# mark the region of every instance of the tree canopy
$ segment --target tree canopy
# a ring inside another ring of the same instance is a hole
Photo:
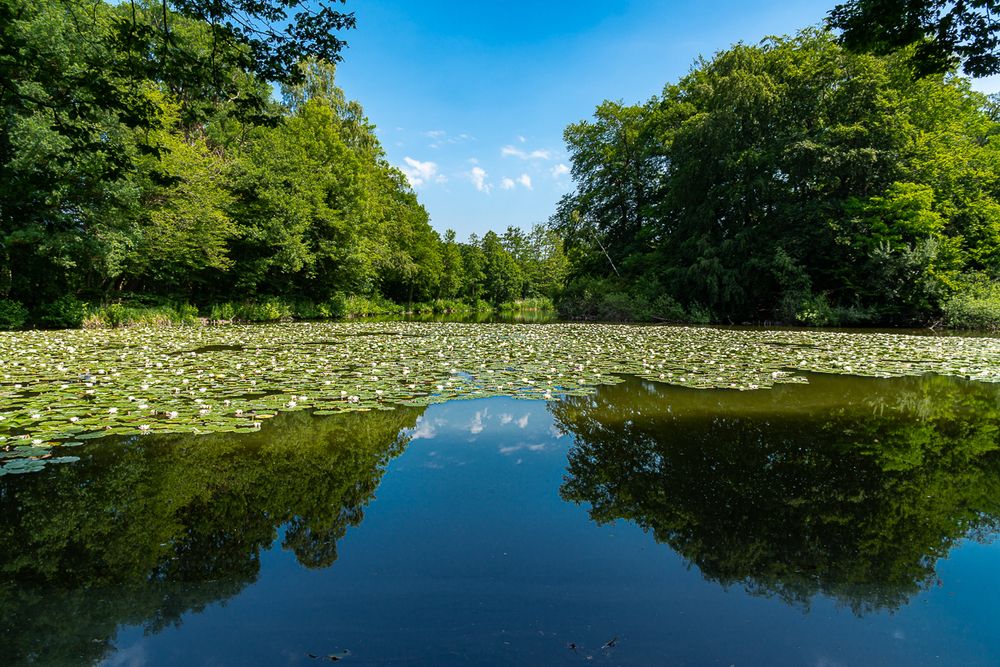
[[[1000,54],[997,50],[1000,38],[1000,3],[993,0],[964,0],[957,2],[941,0],[852,0],[835,7],[830,13],[827,21],[830,26],[842,31],[841,42],[849,48],[883,55],[913,45],[912,61],[918,75],[940,74],[949,71],[959,62],[966,74],[977,77],[1000,73]]]
[[[791,38],[773,38],[755,46],[740,44],[698,63],[689,74],[641,106],[604,102],[591,119],[568,126],[565,135],[577,188],[562,200],[550,224],[564,240],[571,265],[565,310],[602,317],[641,317],[670,320],[779,321],[817,324],[926,321],[939,317],[943,304],[967,283],[1000,277],[1000,236],[997,125],[986,97],[971,91],[968,80],[945,74],[912,79],[907,53],[879,56],[849,52],[828,32],[809,30]]]
[[[362,107],[337,86],[335,64],[343,44],[334,32],[354,26],[354,16],[333,10],[340,3],[257,0],[95,3],[78,0],[0,0],[0,213],[0,328],[23,324],[80,325],[81,302],[181,302],[197,306],[277,299],[310,305],[301,311],[312,316],[342,313],[345,297],[404,302],[477,298],[498,302],[559,288],[535,273],[545,286],[531,287],[499,238],[490,237],[485,259],[499,272],[467,275],[455,240],[442,241],[403,173],[390,163]],[[522,255],[523,262],[542,262],[542,254],[562,252],[558,239],[536,237],[547,250]]]

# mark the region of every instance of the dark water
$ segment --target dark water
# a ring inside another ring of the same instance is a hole
[[[814,376],[811,383],[755,392],[696,391],[634,381],[554,404],[492,398],[414,409],[320,417],[299,413],[281,415],[258,434],[191,437],[148,436],[78,448],[82,461],[32,474],[0,477],[0,664],[305,665],[330,662],[365,665],[503,664],[508,665],[1000,665],[1000,548],[994,542],[1000,519],[1000,388],[935,377],[885,380]]]

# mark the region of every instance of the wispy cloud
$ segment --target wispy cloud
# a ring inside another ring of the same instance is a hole
[[[498,450],[501,455],[508,456],[519,451],[542,452],[547,448],[545,444],[517,444],[519,445],[503,446]]]
[[[515,188],[519,185],[529,190],[532,190],[532,182],[530,176],[527,174],[522,174],[515,179],[508,177],[503,178],[500,183],[500,188],[503,190],[511,190]]]
[[[553,158],[550,150],[540,150],[526,151],[511,145],[506,145],[501,148],[501,155],[504,157],[515,157],[524,160],[549,160]]]
[[[471,434],[476,435],[482,432],[485,428],[484,420],[488,417],[488,409],[480,411],[477,411],[474,416],[469,425],[469,430]]]
[[[551,170],[551,175],[557,179],[561,177],[570,173],[570,168],[566,165],[561,163],[554,166]]]
[[[431,161],[422,162],[408,156],[403,159],[407,166],[400,168],[406,176],[411,186],[415,188],[429,182],[437,176],[438,169],[438,165]]]
[[[468,174],[468,176],[476,189],[480,192],[488,194],[492,191],[493,186],[488,181],[488,173],[482,168],[478,166],[474,166]]]
[[[444,422],[436,421],[432,422],[422,416],[418,417],[416,425],[410,435],[411,440],[426,439],[433,439],[437,434],[437,430],[436,426]]]
[[[467,133],[461,133],[457,135],[449,135],[449,133],[443,130],[430,130],[422,133],[423,136],[433,140],[428,146],[435,149],[440,148],[444,145],[449,144],[462,144],[470,141],[474,141],[475,137]]]

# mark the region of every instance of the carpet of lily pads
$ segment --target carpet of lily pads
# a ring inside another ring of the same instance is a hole
[[[990,382],[1000,382],[1000,339],[799,331],[746,331],[685,327],[581,324],[474,324],[398,322],[352,322],[237,326],[0,333],[0,475],[34,472],[49,464],[75,461],[68,448],[102,436],[167,432],[192,434],[256,429],[280,411],[311,409],[317,414],[380,409],[500,395],[536,399],[591,392],[597,385],[618,383],[627,375],[693,388],[764,389],[779,383],[806,382],[803,371],[885,377],[934,373]]]

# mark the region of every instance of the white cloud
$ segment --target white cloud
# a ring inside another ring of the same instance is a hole
[[[412,187],[417,187],[431,181],[437,174],[438,167],[436,163],[430,161],[422,162],[407,156],[404,159],[407,165],[401,168],[409,181]]]
[[[500,415],[500,424],[505,425],[511,423],[514,419],[512,414],[508,413],[504,413]]]
[[[474,166],[468,175],[474,186],[478,191],[487,193],[488,195],[492,190],[493,186],[487,182],[488,173],[485,170],[478,166]]]
[[[446,144],[450,144],[454,145],[461,144],[472,141],[475,141],[475,137],[467,133],[461,133],[457,135],[451,136],[445,130],[433,130],[420,133],[424,136],[434,141],[428,145],[432,148],[440,148]]]
[[[517,426],[522,429],[526,428],[528,424],[529,418],[529,414],[525,414],[525,415],[516,421]]]
[[[426,439],[433,439],[437,434],[436,425],[422,416],[417,419],[416,427],[411,432],[411,440]],[[431,455],[435,454],[433,451]]]
[[[488,415],[488,409],[480,411],[477,411],[474,416],[469,425],[469,430],[471,434],[475,435],[480,433],[485,429],[484,420]]]
[[[530,190],[532,189],[532,184],[531,177],[527,174],[522,174],[515,179],[508,177],[503,178],[500,183],[500,188],[503,190],[510,190],[514,189],[519,185]]]
[[[561,163],[553,167],[551,171],[552,176],[558,179],[559,178],[570,173],[570,168],[566,165]]]
[[[552,158],[551,151],[547,150],[536,150],[528,152],[511,145],[508,145],[501,148],[501,155],[504,157],[516,157],[523,160],[549,160]]]
[[[517,138],[520,143],[526,143],[527,140],[524,136],[520,136],[520,134]]]

